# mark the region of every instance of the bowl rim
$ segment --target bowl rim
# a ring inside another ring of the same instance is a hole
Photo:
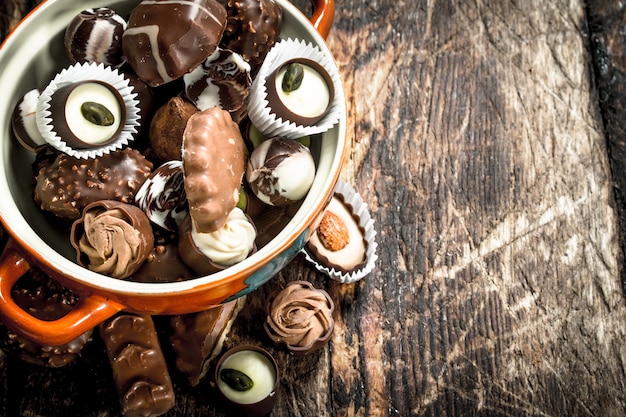
[[[336,149],[329,167],[330,175],[323,179],[315,179],[314,186],[319,189],[318,194],[308,194],[291,220],[273,239],[246,260],[217,273],[179,282],[150,283],[122,280],[94,272],[82,267],[53,249],[47,242],[43,240],[27,222],[17,205],[7,178],[9,173],[5,161],[4,148],[0,148],[0,165],[0,192],[9,194],[12,198],[0,199],[0,221],[8,234],[17,244],[20,252],[29,260],[34,259],[36,265],[59,274],[79,287],[134,296],[147,295],[153,296],[200,290],[208,286],[226,286],[250,276],[289,249],[295,242],[316,220],[331,197],[335,185],[339,178],[346,152],[346,104],[344,100],[344,111],[338,124],[330,132],[337,141]],[[276,0],[286,16],[298,25],[298,30],[304,30],[306,36],[312,38],[315,44],[334,62],[333,57],[324,40],[304,14],[287,0]],[[6,51],[28,27],[30,21],[61,1],[44,0],[23,19],[9,34],[0,46],[0,59],[10,59]],[[84,4],[76,4],[77,11],[86,7]],[[114,0],[102,0],[103,5],[111,4]],[[18,220],[13,217],[16,212],[19,216]]]

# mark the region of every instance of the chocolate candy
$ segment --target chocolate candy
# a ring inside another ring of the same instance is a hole
[[[14,109],[12,116],[12,130],[19,143],[27,149],[33,152],[37,152],[47,145],[47,143],[41,134],[36,123],[36,108],[40,93],[36,88],[26,93],[18,103]]]
[[[274,0],[228,0],[226,7],[228,14],[227,24],[222,41],[223,46],[240,54],[247,60],[254,75],[262,63],[269,50],[279,38],[282,22],[282,10]]]
[[[43,210],[50,212],[59,217],[74,220],[79,218],[84,207],[93,202],[100,200],[116,200],[127,203],[132,203],[136,192],[151,173],[152,165],[141,153],[130,148],[126,148],[94,159],[78,159],[65,154],[59,154],[53,162],[39,170],[37,175],[34,196],[35,200]]]
[[[112,369],[113,377],[119,396],[121,411],[125,417],[138,417],[157,416],[166,412],[175,405],[175,395],[165,359],[161,349],[154,324],[150,316],[122,313],[100,324],[99,328],[101,337],[105,345],[107,355]]]
[[[122,52],[121,39],[127,24],[125,20],[113,10],[104,7],[83,10],[72,20],[66,29],[64,39],[66,51],[72,63],[94,62],[116,67],[121,66],[125,61]]]
[[[185,84],[186,97],[202,111],[215,106],[233,113],[235,122],[239,123],[246,116],[245,102],[251,86],[250,65],[244,61],[240,55],[229,50],[219,48],[193,71],[183,77]]]
[[[126,118],[126,111],[124,102],[119,92],[114,88],[106,83],[94,80],[70,84],[59,88],[52,96],[50,102],[50,113],[53,129],[62,140],[70,147],[76,149],[85,149],[102,146],[114,141],[123,129]]]
[[[237,204],[239,199],[239,191],[245,168],[246,148],[238,126],[231,118],[227,111],[216,108],[209,108],[190,117],[183,135],[183,167],[185,179],[185,189],[189,204],[189,213],[197,233],[210,233],[222,227],[228,215]]]
[[[176,367],[187,376],[191,386],[196,386],[205,375],[213,359],[217,357],[221,351],[225,340],[235,319],[245,303],[245,296],[211,309],[196,313],[172,316],[170,320],[170,325],[173,331],[169,338],[172,347],[176,355]]]
[[[323,66],[312,60],[299,58],[287,61],[267,77],[266,87],[268,104],[274,114],[285,121],[290,121],[300,126],[311,126],[318,122],[329,112],[334,96],[334,85],[332,79]]]
[[[177,231],[183,219],[188,214],[186,194],[184,188],[184,183],[182,167],[182,162],[177,160],[166,162],[155,170],[138,191],[135,197],[135,202],[146,214],[150,221],[166,230],[173,231]]]
[[[209,56],[217,48],[226,24],[226,11],[223,5],[215,0],[172,1],[168,0],[143,0],[131,13],[126,30],[123,35],[122,42],[123,52],[128,62],[140,78],[153,87],[165,84],[174,80],[192,70]]]
[[[256,230],[250,218],[244,214],[240,208],[234,208],[228,216],[225,224],[218,230],[208,233],[199,233],[193,229],[189,215],[181,224],[178,247],[180,256],[184,263],[201,275],[206,275],[220,271],[243,260],[256,250],[255,242]]]
[[[251,189],[259,199],[268,204],[277,206],[291,204],[305,197],[312,184],[315,177],[315,163],[309,149],[297,141],[283,138],[272,138],[261,143],[252,153],[249,159],[246,174],[247,181]]]
[[[129,279],[130,281],[155,283],[166,282],[176,282],[185,281],[196,277],[199,275],[188,267],[180,258],[178,251],[178,241],[175,233],[169,232],[155,228],[153,230],[155,237],[155,242],[153,250],[141,266]]]
[[[72,310],[79,300],[78,296],[51,279],[40,270],[36,268],[31,268],[26,275],[22,277],[11,290],[11,297],[18,306],[40,320],[57,320]],[[52,367],[61,367],[73,362],[80,354],[84,346],[91,340],[92,330],[89,330],[70,342],[59,346],[43,346],[17,334],[4,326],[0,324],[0,348],[4,351],[18,357],[22,360],[37,365]]]
[[[150,125],[149,137],[152,148],[158,157],[165,161],[182,159],[182,147],[183,133],[187,124],[188,119],[199,110],[193,104],[177,96],[170,99],[156,111]]]
[[[142,210],[136,206],[113,200],[100,200],[86,206],[80,219],[74,222],[71,229],[71,243],[77,253],[77,262],[90,270],[120,279],[126,278],[134,273],[143,263],[153,249],[154,239],[152,228],[148,219]]]

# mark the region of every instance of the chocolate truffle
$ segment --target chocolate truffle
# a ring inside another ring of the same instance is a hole
[[[158,416],[170,410],[175,404],[175,394],[163,352],[159,343],[157,332],[151,317],[147,315],[138,315],[127,313],[121,313],[99,325],[100,336],[104,343],[119,397],[121,412],[126,417],[135,417]]]
[[[36,110],[37,104],[40,94],[39,90],[33,89],[25,94],[15,107],[12,116],[12,130],[16,138],[21,145],[32,152],[37,152],[46,146],[47,143],[38,128],[36,121]]]
[[[186,194],[184,188],[184,181],[181,161],[175,160],[163,164],[153,171],[150,177],[146,180],[138,191],[135,196],[135,202],[146,214],[150,221],[166,230],[173,231],[177,231],[184,218],[188,212]]]
[[[113,10],[105,7],[100,7],[83,10],[71,21],[65,31],[64,42],[68,56],[73,63],[91,62],[100,63],[118,68],[125,62],[122,52],[121,39],[127,24],[125,20]]]
[[[59,217],[74,220],[79,218],[84,207],[93,202],[100,200],[116,200],[127,203],[132,203],[136,192],[151,173],[152,165],[141,153],[130,148],[126,148],[94,159],[80,159],[64,154],[59,154],[53,163],[40,169],[36,176],[34,199],[40,205],[41,209],[52,213]]]
[[[252,73],[255,74],[263,61],[269,50],[279,38],[282,24],[282,11],[279,5],[273,0],[227,0],[226,9],[228,14],[227,23],[222,42],[223,46],[240,54],[247,60],[252,69]]]
[[[334,85],[330,75],[323,66],[316,62],[308,59],[296,58],[286,62],[269,75],[266,82],[268,104],[272,112],[279,118],[293,122],[297,125],[308,126],[313,125],[322,119],[328,112],[333,101],[334,93]]]
[[[320,223],[311,237],[306,244],[306,248],[310,255],[324,265],[342,272],[348,273],[366,264],[367,242],[364,237],[364,229],[360,226],[358,217],[355,216],[353,208],[344,201],[341,195],[334,195],[324,213]]]
[[[218,356],[222,349],[225,340],[235,319],[245,303],[245,296],[216,307],[196,313],[172,316],[169,321],[172,331],[169,340],[176,355],[175,363],[178,370],[186,375],[191,386],[197,386],[201,379],[205,376],[212,361]]]
[[[192,70],[209,56],[217,48],[226,24],[226,9],[216,0],[171,1],[167,0],[144,0],[134,8],[128,20],[128,25],[122,39],[123,52],[128,62],[140,78],[153,87],[165,84],[179,78],[186,73]]]
[[[194,228],[189,216],[183,221],[180,229],[179,242],[178,246],[181,259],[191,268],[201,275],[206,275],[220,271],[245,259],[256,250],[255,244],[256,230],[250,218],[245,215],[241,209],[234,207],[223,226],[217,230],[209,233],[200,233]]]
[[[53,93],[50,103],[50,117],[52,121],[52,128],[65,143],[75,149],[87,149],[91,147],[98,147],[108,144],[115,140],[125,126],[126,112],[124,100],[117,90],[104,82],[94,80],[74,83],[61,87]]]
[[[151,252],[154,244],[154,237],[149,220],[141,209],[133,205],[123,203],[113,200],[100,200],[85,207],[81,218],[73,223],[71,231],[71,243],[77,253],[77,263],[93,271],[117,278],[122,279],[129,277],[140,267]]]
[[[185,85],[186,97],[201,110],[205,110],[211,107],[218,107],[232,113],[234,121],[238,123],[245,117],[245,102],[251,86],[250,67],[240,55],[229,50],[219,48],[193,71],[183,77]]]
[[[246,178],[251,189],[259,199],[267,204],[277,206],[291,204],[304,198],[308,192],[314,180],[316,169],[314,160],[308,148],[295,140],[280,138],[272,138],[261,143],[258,147],[254,149],[249,159],[246,174]]]
[[[185,190],[189,204],[189,212],[193,226],[198,233],[210,233],[221,228],[232,210],[237,205],[239,198],[239,191],[244,173],[247,150],[237,124],[232,120],[228,111],[215,108],[209,108],[190,117],[183,135],[183,166]]]
[[[11,290],[11,297],[18,306],[27,311],[36,318],[42,320],[57,320],[71,311],[79,300],[78,296],[51,279],[39,269],[31,268],[14,286]],[[19,335],[3,325],[0,325],[0,348],[7,353],[14,355],[22,360],[37,365],[56,368],[67,365],[79,357],[84,346],[91,340],[92,330],[89,330],[70,342],[60,346],[44,346]]]
[[[190,117],[199,111],[191,102],[177,96],[168,100],[165,104],[158,108],[153,117],[150,126],[149,136],[152,149],[158,157],[165,161],[182,159],[182,147],[183,133]]]
[[[278,345],[282,345],[295,354],[305,354],[317,350],[326,344],[331,337],[334,326],[334,320],[332,315],[334,310],[334,303],[326,291],[314,288],[311,283],[304,281],[295,281],[289,283],[285,288],[271,297],[272,300],[268,308],[268,315],[264,324],[265,331],[272,340]]]

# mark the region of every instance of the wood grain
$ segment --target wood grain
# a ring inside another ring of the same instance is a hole
[[[626,49],[617,29],[626,17],[607,2],[557,1],[470,1],[336,0],[336,20],[328,42],[341,72],[348,103],[348,138],[352,147],[341,178],[355,185],[370,206],[378,230],[379,260],[376,271],[352,286],[329,282],[298,257],[270,283],[251,295],[226,344],[259,343],[273,350],[284,373],[274,416],[619,416],[626,415],[626,356],[625,341],[626,311],[620,280],[624,234],[619,222],[623,207],[619,128],[615,126],[623,109],[606,97],[625,97],[621,57]],[[28,416],[57,415],[118,416],[117,402],[101,344],[94,339],[77,363],[58,370],[43,369],[0,356],[0,414]],[[304,279],[328,290],[337,304],[335,333],[327,349],[300,360],[270,346],[261,326],[265,304],[271,292],[294,279]],[[167,416],[222,416],[209,380],[192,390],[175,374],[178,404]],[[16,8],[2,4],[0,15],[11,15]],[[38,387],[38,395],[23,394],[22,387]]]

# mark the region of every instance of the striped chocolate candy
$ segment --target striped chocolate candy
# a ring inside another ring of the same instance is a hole
[[[76,63],[93,62],[118,67],[125,62],[122,52],[121,41],[127,22],[113,10],[105,7],[82,10],[71,22],[66,29],[64,40],[66,50],[71,62]]]

